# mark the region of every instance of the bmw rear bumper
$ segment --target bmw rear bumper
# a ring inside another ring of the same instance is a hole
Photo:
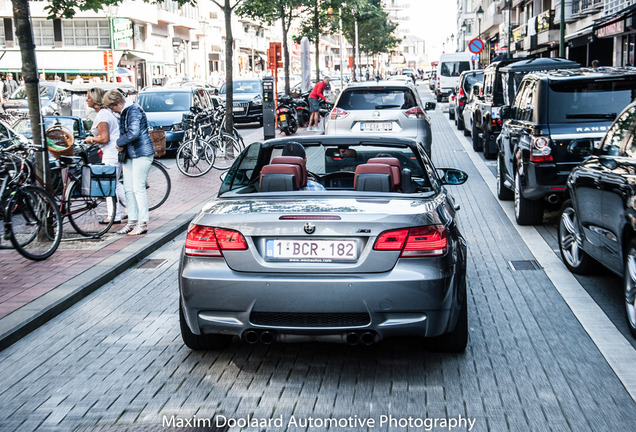
[[[462,296],[466,295],[465,274],[465,260],[452,264],[448,255],[441,258],[415,259],[402,260],[389,272],[373,274],[320,274],[242,273],[231,271],[223,259],[183,257],[181,264],[179,281],[181,300],[186,320],[193,333],[211,333],[241,336],[248,330],[266,330],[278,335],[342,335],[351,331],[369,331],[378,335],[380,339],[390,336],[409,335],[430,337],[440,335],[454,329]]]

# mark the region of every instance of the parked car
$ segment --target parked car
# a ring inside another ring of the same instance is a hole
[[[522,82],[512,107],[505,106],[501,108],[502,117],[506,120],[498,140],[497,187],[499,199],[514,199],[516,221],[521,225],[541,224],[546,201],[555,205],[564,198],[567,176],[573,168],[582,162],[584,157],[576,149],[579,140],[601,140],[619,112],[633,100],[636,94],[636,68],[605,68],[558,71],[527,75]]]
[[[16,140],[24,144],[28,143],[29,140],[22,134],[16,130],[7,123],[1,120],[0,121],[0,148],[8,147],[13,144]]]
[[[558,237],[560,251],[565,265],[574,273],[583,274],[597,267],[597,262],[623,278],[627,322],[631,334],[636,338],[636,230],[633,222],[636,215],[636,188],[633,179],[636,174],[636,148],[633,143],[636,132],[636,103],[632,103],[618,116],[597,149],[592,139],[582,139],[570,144],[572,150],[580,153],[583,157],[593,155],[571,171],[566,184],[566,200],[562,207]]]
[[[480,70],[466,71],[462,72],[459,79],[458,84],[455,90],[455,102],[454,109],[455,107],[454,117],[458,130],[464,130],[463,112],[473,85],[479,82],[483,82],[483,70],[479,69]]]
[[[430,73],[429,78],[429,89],[433,91],[434,91],[436,87],[437,77],[437,72],[436,70],[432,70]]]
[[[216,199],[204,207],[189,227],[180,263],[179,280],[180,327],[183,340],[190,349],[224,349],[236,335],[248,344],[307,340],[372,345],[392,335],[424,337],[438,350],[460,352],[466,348],[468,332],[466,279],[466,245],[456,222],[457,207],[444,184],[461,184],[467,179],[466,173],[453,169],[436,170],[421,144],[413,140],[364,134],[355,136],[307,136],[253,143],[242,152],[224,179]],[[303,145],[307,157],[280,156],[283,149],[292,140]],[[301,190],[309,174],[326,190]],[[343,171],[341,165],[346,157],[355,162],[351,170]]]
[[[388,77],[387,78],[388,81],[394,81],[399,82],[406,85],[413,84],[413,80],[410,76],[406,75],[392,75]]]
[[[437,78],[436,85],[434,89],[436,96],[437,102],[441,102],[443,99],[448,97],[452,91],[457,85],[461,73],[465,71],[474,69],[474,65],[472,61],[472,54],[469,52],[459,52],[455,53],[445,53],[441,54],[439,62],[437,66]]]
[[[70,84],[62,81],[39,81],[40,90],[41,110],[42,115],[71,115],[71,100],[69,92]],[[21,117],[28,116],[28,104],[27,100],[26,87],[22,85],[8,98],[4,102],[3,106],[7,114],[17,117]]]
[[[491,63],[484,71],[483,99],[476,109],[475,128],[472,134],[474,146],[477,150],[483,150],[485,159],[494,159],[497,153],[496,139],[501,131],[502,121],[500,114],[500,107],[514,98],[518,85],[524,76],[532,72],[542,72],[550,70],[579,68],[580,64],[573,61],[560,58],[527,58],[525,59],[508,59]]]
[[[237,79],[233,81],[233,118],[236,123],[243,123],[258,122],[261,127],[263,124],[263,111],[262,88],[262,83],[260,79]],[[219,94],[224,101],[226,96],[226,84],[224,83],[219,90]]]
[[[465,136],[471,135],[475,129],[474,122],[476,109],[478,104],[480,103],[480,99],[483,86],[483,82],[476,82],[471,89],[462,112],[464,125],[463,132]],[[475,149],[475,141],[473,136],[473,149]]]
[[[351,84],[340,93],[327,120],[324,133],[328,135],[351,134],[367,134],[371,136],[387,135],[413,138],[431,154],[432,134],[430,124],[430,117],[425,111],[435,109],[435,103],[430,102],[422,103],[418,93],[413,85],[390,81],[371,81],[361,83]]]
[[[182,86],[178,87],[153,87],[144,89],[139,93],[138,102],[147,115],[149,126],[166,131],[166,150],[176,151],[179,147],[184,135],[183,125],[182,127],[183,114],[189,114],[192,107],[207,109],[214,106],[207,89],[199,87]]]

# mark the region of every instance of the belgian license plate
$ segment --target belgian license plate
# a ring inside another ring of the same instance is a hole
[[[385,132],[392,131],[393,127],[393,123],[389,122],[367,122],[365,123],[360,123],[360,130],[366,132]]]
[[[297,239],[293,240],[269,239],[266,242],[266,259],[279,260],[285,260],[301,262],[310,262],[353,261],[357,260],[357,240],[301,240]]]

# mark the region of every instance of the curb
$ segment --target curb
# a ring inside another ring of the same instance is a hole
[[[60,314],[110,281],[123,272],[185,231],[191,221],[209,199],[204,201],[114,254],[90,269],[61,284],[47,293],[8,315],[0,319],[0,350],[5,349],[56,316]]]

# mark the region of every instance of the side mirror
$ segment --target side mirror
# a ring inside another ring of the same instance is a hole
[[[442,184],[447,185],[458,185],[462,184],[466,182],[468,178],[468,174],[462,170],[451,168],[438,168],[437,171],[439,177],[440,177]]]
[[[434,102],[426,102],[425,105],[425,109],[426,111],[431,110],[435,110],[436,106],[436,103]]]
[[[578,139],[572,141],[568,146],[568,153],[574,156],[582,159],[592,155],[594,152],[594,144],[592,140],[588,139]]]
[[[501,119],[510,119],[511,117],[511,110],[510,106],[506,105],[503,105],[500,109],[500,115]]]

